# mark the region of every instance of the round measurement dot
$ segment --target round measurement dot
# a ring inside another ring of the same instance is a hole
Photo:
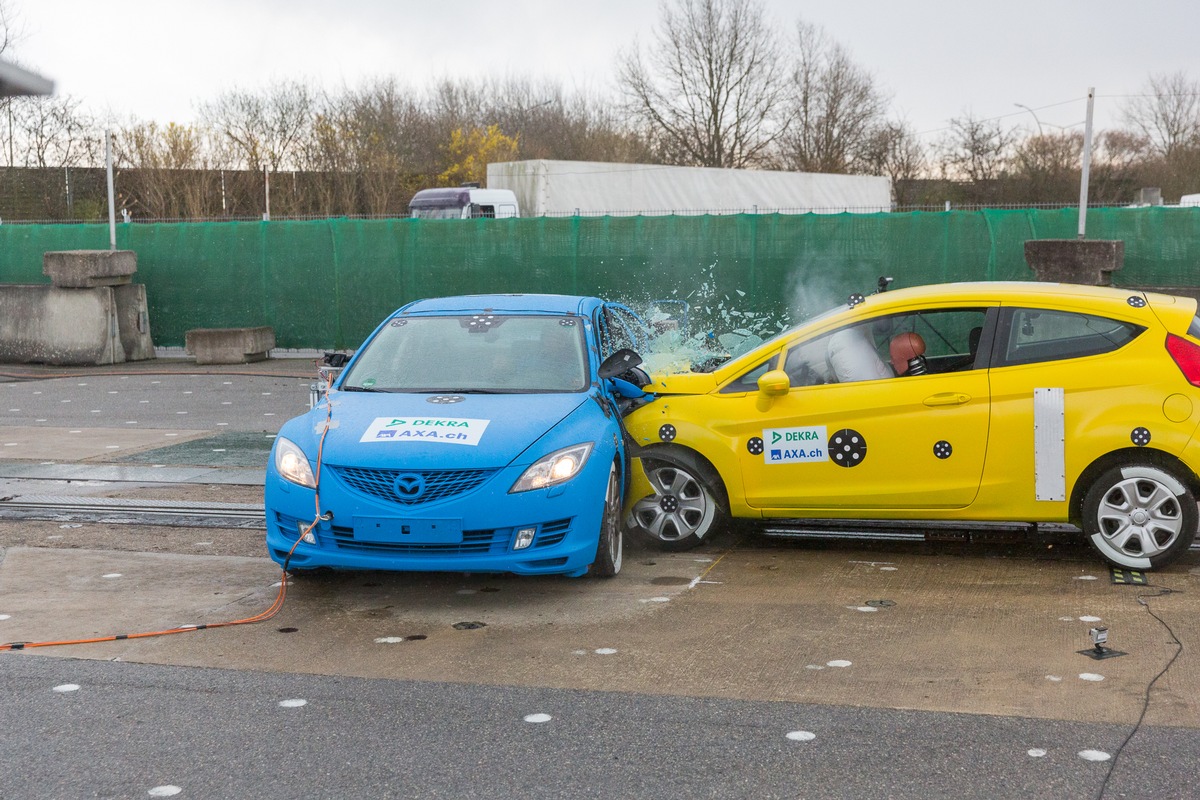
[[[1136,295],[1128,297],[1127,302],[1131,307],[1138,308],[1145,307],[1147,303],[1144,297]]]
[[[1140,447],[1148,445],[1151,440],[1151,433],[1146,427],[1136,427],[1131,433],[1131,441],[1136,445]]]
[[[758,437],[752,437],[747,443],[747,449],[750,454],[755,455],[761,455],[764,451],[764,443],[762,439]]]
[[[828,443],[828,449],[832,460],[837,464],[847,468],[856,466],[864,461],[867,450],[867,445],[862,435],[853,429],[842,429],[831,436]]]
[[[665,425],[661,426],[659,432],[660,439],[665,442],[671,442],[676,438],[677,432],[675,426],[666,423]]]
[[[948,441],[942,440],[935,443],[933,450],[935,456],[940,459],[946,459],[950,457],[952,453],[952,446]]]

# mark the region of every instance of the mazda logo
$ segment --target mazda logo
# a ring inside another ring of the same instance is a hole
[[[406,473],[398,476],[395,480],[394,486],[397,493],[401,498],[412,500],[417,498],[424,492],[425,486],[425,479],[421,475],[413,473]]]

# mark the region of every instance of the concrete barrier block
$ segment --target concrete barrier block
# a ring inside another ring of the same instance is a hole
[[[46,251],[43,256],[43,273],[49,276],[53,285],[60,288],[93,288],[99,286],[112,286],[130,283],[137,268],[136,252],[127,250],[118,251],[96,250],[78,250],[74,251]]]
[[[275,345],[275,336],[272,328],[267,326],[256,327],[215,329],[193,329],[185,333],[185,351],[195,356],[197,364],[234,364],[265,360]]]
[[[1111,273],[1123,267],[1124,242],[1119,240],[1031,240],[1025,242],[1025,256],[1027,263],[1035,272],[1038,281],[1057,282],[1102,286],[1112,285]]]
[[[146,290],[143,284],[128,284],[112,287],[116,311],[120,342],[127,361],[151,360],[155,358],[154,345],[151,337]]]
[[[86,289],[62,289],[48,285],[0,284],[0,363],[41,363],[55,365],[103,365],[126,361],[121,343],[113,291],[109,286]]]

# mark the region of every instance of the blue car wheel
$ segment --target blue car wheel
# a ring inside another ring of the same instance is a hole
[[[623,531],[620,517],[621,511],[620,476],[615,462],[610,468],[609,477],[606,491],[604,511],[602,517],[596,558],[589,570],[589,574],[598,577],[612,577],[618,574],[621,568],[623,555]]]

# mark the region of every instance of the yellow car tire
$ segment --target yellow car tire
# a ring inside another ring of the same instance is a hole
[[[1088,490],[1083,502],[1083,528],[1093,548],[1109,563],[1120,568],[1146,570],[1166,566],[1188,550],[1196,536],[1198,519],[1196,494],[1167,467],[1148,464],[1133,464],[1111,468],[1100,475]]]
[[[714,470],[698,456],[685,448],[658,448],[642,456],[643,469],[655,493],[635,501],[630,513],[631,528],[652,541],[661,549],[678,551],[691,549],[709,540],[729,522],[724,487]]]

